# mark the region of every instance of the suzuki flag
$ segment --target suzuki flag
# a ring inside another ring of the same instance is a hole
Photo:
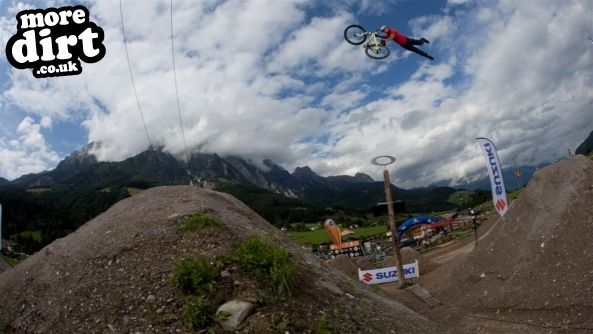
[[[493,202],[496,209],[500,216],[504,216],[508,209],[508,204],[506,196],[506,191],[504,183],[501,165],[494,145],[488,138],[476,138],[480,146],[485,157],[490,178]]]

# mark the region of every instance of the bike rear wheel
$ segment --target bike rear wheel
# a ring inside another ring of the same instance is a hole
[[[375,59],[383,59],[387,58],[390,54],[390,49],[380,43],[369,43],[365,49],[365,52],[368,57]]]
[[[362,26],[358,25],[349,25],[344,31],[344,37],[347,42],[354,45],[360,45],[366,41],[367,37],[365,29]]]

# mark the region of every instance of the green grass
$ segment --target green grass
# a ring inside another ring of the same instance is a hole
[[[470,191],[458,191],[456,192],[451,194],[448,199],[447,201],[450,203],[457,205],[459,207],[464,207],[468,205],[472,202],[474,192]]]
[[[17,259],[14,259],[10,257],[3,255],[2,256],[2,257],[8,264],[12,266],[15,266],[20,263],[19,262]]]
[[[141,192],[143,191],[143,189],[130,187],[127,187],[126,189],[129,195],[132,196],[136,195]]]
[[[513,200],[518,198],[522,192],[523,192],[524,188],[520,188],[516,190],[506,195],[509,200]]]
[[[496,211],[493,204],[492,200],[489,200],[475,207],[476,210],[482,212],[494,212]]]
[[[243,243],[237,248],[234,254],[235,259],[239,267],[243,270],[250,273],[270,287],[276,296],[285,296],[289,295],[296,282],[296,265],[289,256],[288,252],[280,246],[262,240],[258,238],[254,237]]]
[[[189,296],[184,298],[183,314],[184,312],[184,320],[187,326],[194,329],[205,329],[211,326],[213,322],[213,318],[210,313],[212,313],[208,304],[203,296]]]
[[[304,232],[288,231],[288,235],[298,244],[318,244],[324,242],[331,242],[328,233],[323,229],[318,230]],[[378,226],[366,227],[349,229],[355,232],[354,236],[361,238],[372,235],[381,233],[389,231],[387,225],[380,225]]]
[[[494,212],[496,211],[494,207],[493,203],[491,199],[490,199],[474,208],[476,209],[476,210],[484,212]],[[510,193],[507,193],[507,200],[510,202],[515,199],[519,197],[522,192],[524,188],[520,188]]]
[[[186,258],[176,263],[174,274],[171,281],[182,290],[185,294],[207,294],[213,290],[214,278],[216,270],[215,266],[210,263],[208,259],[204,258]]]
[[[198,213],[193,215],[182,220],[178,228],[178,231],[183,232],[200,230],[206,227],[222,227],[223,225],[222,223],[206,214]]]
[[[31,188],[27,189],[27,192],[35,194],[38,194],[51,191],[53,190],[50,188],[45,188],[41,187],[39,188]]]
[[[318,321],[317,327],[314,332],[314,334],[332,334],[333,332],[329,327],[327,318],[324,314],[320,314]]]

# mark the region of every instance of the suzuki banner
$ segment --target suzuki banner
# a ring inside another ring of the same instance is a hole
[[[508,204],[501,166],[494,144],[488,138],[476,138],[480,146],[485,157],[490,178],[492,193],[492,195],[494,206],[500,216],[504,216],[508,209]]]
[[[360,280],[368,284],[377,284],[393,282],[398,280],[397,266],[379,269],[369,270],[359,270],[359,280]],[[413,263],[403,265],[404,275],[405,279],[419,277],[418,260]]]

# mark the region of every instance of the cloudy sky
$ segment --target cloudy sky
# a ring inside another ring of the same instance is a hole
[[[593,45],[586,38],[593,35],[593,2],[589,0],[382,0],[173,0],[174,43],[181,117],[188,146],[195,151],[234,154],[257,160],[268,158],[290,171],[299,166],[309,166],[320,175],[367,173],[378,180],[382,169],[369,163],[376,155],[392,155],[398,159],[390,168],[394,184],[404,187],[423,186],[441,180],[486,175],[485,163],[474,138],[486,136],[496,144],[503,166],[536,164],[560,159],[582,142],[593,128]],[[91,20],[104,29],[107,54],[99,63],[82,65],[83,73],[77,76],[36,79],[29,70],[13,69],[3,55],[0,65],[0,176],[12,180],[20,175],[54,168],[61,159],[91,141],[103,143],[95,153],[100,160],[119,161],[148,149],[150,141],[183,159],[184,148],[176,99],[171,46],[170,0],[122,0],[122,11],[130,60],[142,116],[135,97],[124,49],[119,0],[83,1],[27,1],[0,0],[0,40],[3,46],[16,31],[16,14],[23,9],[83,4],[90,10]],[[356,22],[373,31],[383,24],[393,26],[408,36],[428,38],[432,43],[421,47],[436,58],[432,62],[390,43],[392,54],[387,60],[377,61],[366,57],[362,48],[344,42],[343,28]]]

